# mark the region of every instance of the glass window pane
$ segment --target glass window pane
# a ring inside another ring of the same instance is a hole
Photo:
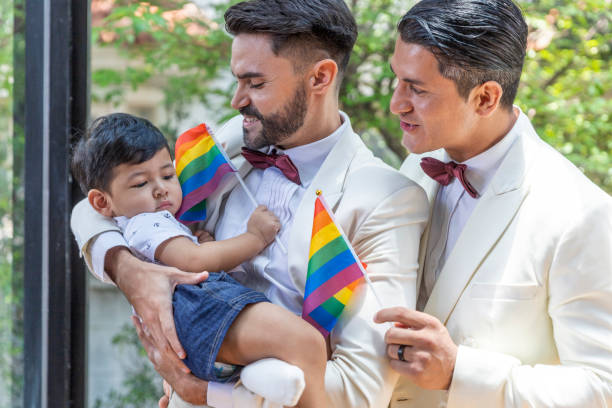
[[[146,118],[162,130],[172,144],[179,133],[203,122],[215,129],[230,112],[228,92],[233,82],[229,70],[230,37],[223,33],[222,16],[227,4],[215,6],[216,2],[208,0],[189,2],[172,0],[163,2],[128,2],[119,7],[117,2],[91,0],[92,32],[91,69],[91,120],[112,112],[124,112]],[[118,407],[155,406],[161,393],[161,382],[143,354],[139,354],[140,346],[130,321],[131,309],[124,297],[115,287],[98,281],[88,272],[88,407]],[[218,44],[213,48],[202,44]]]
[[[23,2],[19,0],[0,1],[0,406],[23,407],[23,221],[24,217],[23,202],[23,173],[24,137],[22,124],[24,119],[23,102],[23,63],[24,59]]]

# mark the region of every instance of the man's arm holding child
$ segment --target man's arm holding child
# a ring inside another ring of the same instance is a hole
[[[205,242],[199,246],[187,238],[182,236],[172,238],[159,245],[155,253],[155,258],[165,264],[173,266],[185,271],[195,272],[206,271],[228,271],[252,258],[264,249],[274,238],[280,228],[280,223],[277,217],[264,206],[259,206],[254,211],[247,225],[247,232],[226,240]]]
[[[172,311],[172,295],[177,284],[196,284],[205,280],[209,274],[205,272],[196,274],[185,272],[173,267],[164,266],[142,261],[133,256],[125,242],[125,246],[116,245],[111,248],[98,248],[102,253],[100,257],[103,261],[103,268],[106,277],[116,284],[128,301],[134,308],[158,350],[173,350],[173,353],[164,353],[173,356],[172,364],[184,371],[189,371],[180,358],[185,358],[185,352],[177,338]],[[98,239],[104,234],[117,234],[118,228],[111,219],[100,215],[91,207],[88,201],[84,198],[73,210],[71,220],[71,227],[84,257],[88,260],[87,264],[91,271],[94,272],[91,262],[91,256],[90,252],[93,240]],[[93,273],[98,279],[103,278]]]

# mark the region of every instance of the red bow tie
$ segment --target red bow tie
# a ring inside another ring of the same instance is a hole
[[[249,148],[243,147],[242,150],[242,154],[249,163],[254,167],[260,169],[265,169],[273,166],[278,168],[285,176],[289,180],[301,186],[301,184],[299,173],[297,168],[291,160],[290,157],[284,154],[277,154],[274,148],[270,154],[266,154]]]
[[[477,198],[479,195],[475,188],[465,179],[465,171],[468,167],[464,164],[457,164],[456,162],[452,161],[445,163],[441,161],[430,157],[422,158],[420,165],[424,172],[433,179],[445,186],[449,184],[455,176],[459,180],[464,188],[471,197]]]

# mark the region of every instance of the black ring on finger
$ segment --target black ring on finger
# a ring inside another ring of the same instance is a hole
[[[404,345],[399,345],[397,352],[398,360],[401,361],[405,361],[404,356],[404,350],[406,346]]]

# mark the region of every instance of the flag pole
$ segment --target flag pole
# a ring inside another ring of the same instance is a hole
[[[215,144],[223,155],[228,163],[231,165],[234,170],[234,174],[235,174],[251,202],[257,207],[259,204],[254,197],[250,191],[247,187],[244,181],[237,168],[235,167],[227,154],[223,145],[218,143],[212,131],[206,127]],[[283,254],[287,254],[288,252],[286,248],[282,243],[277,234],[274,239],[283,253]]]
[[[339,232],[348,245],[348,247],[352,254],[354,258],[358,260],[358,265],[363,275],[365,280],[372,292],[380,308],[382,309],[384,308],[383,304],[374,287],[372,282],[369,277],[359,258],[355,252],[353,247],[351,243],[346,236],[340,224],[335,221],[335,215],[328,206],[320,190],[318,190],[317,194],[320,199],[324,207],[330,216],[333,222],[336,226]]]
[[[236,171],[235,174],[244,190],[251,201],[256,207],[259,205],[254,197],[246,185],[242,177],[238,171]],[[287,250],[280,240],[278,236],[279,235],[275,235],[275,240],[279,247],[283,253],[283,254],[287,254],[288,252]]]

